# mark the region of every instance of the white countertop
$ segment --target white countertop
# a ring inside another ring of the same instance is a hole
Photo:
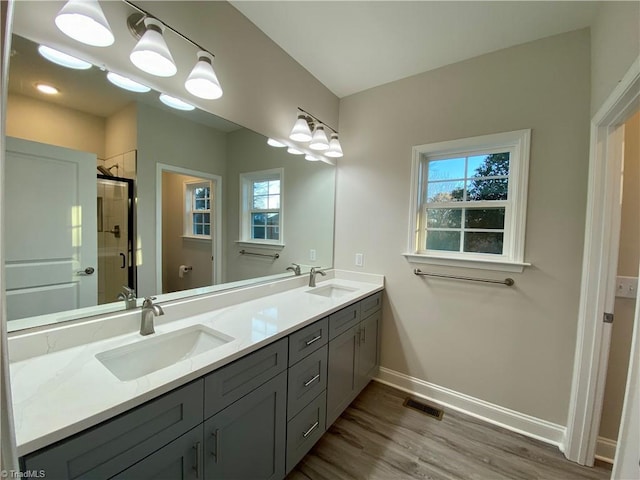
[[[46,352],[12,361],[10,367],[13,406],[18,454],[22,456],[58,441],[130,409],[225,365],[383,288],[383,276],[332,271],[325,277],[318,278],[318,286],[330,283],[356,289],[336,299],[306,293],[311,287],[300,286],[301,279],[289,282],[294,288],[265,296],[265,288],[275,290],[271,285],[257,286],[235,295],[240,303],[228,305],[234,293],[227,293],[226,306],[216,308],[217,294],[204,298],[211,306],[210,311],[182,318],[176,312],[189,312],[189,300],[180,302],[174,307],[162,304],[166,311],[171,310],[169,321],[161,322],[162,317],[156,317],[156,336],[199,323],[234,338],[231,342],[131,381],[121,381],[95,358],[96,354],[119,346],[143,341],[152,336],[142,337],[135,329],[135,318],[139,324],[140,311],[128,312],[128,332],[106,337],[91,333],[96,340],[74,345],[66,337],[74,335],[74,328],[86,336],[88,325],[58,326],[39,332],[13,336],[9,340],[9,348],[26,348],[30,344],[47,344]],[[122,314],[113,318],[105,317],[94,323],[96,331],[104,328],[105,322],[124,322]],[[52,338],[69,343],[69,348],[51,346]],[[247,300],[253,293],[256,298]]]

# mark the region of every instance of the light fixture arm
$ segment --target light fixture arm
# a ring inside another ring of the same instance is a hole
[[[144,19],[147,17],[156,18],[155,16],[128,0],[124,0],[122,1],[142,14],[139,17],[135,14],[130,15],[127,21],[129,29],[136,38],[140,38],[145,32]],[[184,35],[169,25],[162,21],[164,27],[172,32],[198,49],[206,52],[215,58],[215,55],[208,50]]]
[[[338,134],[338,131],[329,125],[300,107],[297,107],[300,112],[307,116],[307,121],[308,123],[312,123],[311,127],[313,127],[313,124],[317,124],[316,125],[320,124],[332,131],[333,133]]]

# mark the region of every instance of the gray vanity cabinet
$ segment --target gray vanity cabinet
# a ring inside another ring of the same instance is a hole
[[[114,477],[114,480],[194,480],[203,478],[203,427],[200,425],[157,451]]]
[[[285,448],[287,373],[283,372],[205,421],[204,427],[205,435],[205,479],[256,479],[273,480],[285,478]]]
[[[379,344],[378,340],[381,315],[381,293],[379,292],[363,300],[358,304],[359,310],[358,322],[354,322],[355,314],[350,306],[343,316],[341,311],[334,317],[340,319],[339,327],[331,328],[332,315],[330,319],[330,331],[344,330],[340,334],[330,340],[328,352],[328,368],[326,429],[331,425],[357,396],[376,373],[378,365],[378,354]],[[345,331],[342,327],[344,317],[349,318],[348,325],[354,325]]]

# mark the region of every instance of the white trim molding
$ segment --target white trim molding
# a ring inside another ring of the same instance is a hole
[[[519,412],[434,384],[380,366],[378,375],[374,380],[406,392],[487,422],[555,446],[563,451],[563,440],[566,427]]]
[[[608,438],[599,436],[597,440],[595,458],[602,461],[612,464],[614,463],[614,459],[617,446],[617,442]]]
[[[599,426],[609,343],[610,327],[606,328],[602,320],[608,301],[608,290],[612,285],[610,277],[611,252],[616,246],[612,233],[616,211],[620,209],[619,191],[620,185],[620,165],[608,159],[610,138],[614,128],[624,122],[625,118],[635,109],[640,98],[640,57],[634,61],[629,70],[591,121],[591,136],[587,203],[581,291],[576,338],[574,368],[565,442],[565,456],[570,460],[585,465],[593,465]]]

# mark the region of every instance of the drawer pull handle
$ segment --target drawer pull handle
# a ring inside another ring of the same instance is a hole
[[[192,468],[195,470],[195,474],[196,478],[200,478],[201,455],[202,451],[202,446],[200,442],[198,442],[192,447],[195,449],[196,455],[196,459],[195,457],[196,465]]]
[[[303,433],[303,438],[305,438],[310,435],[313,431],[314,430],[319,426],[319,422],[317,420],[307,431]]]
[[[215,451],[210,452],[213,457],[214,455],[215,463],[218,463],[219,459],[220,446],[219,445],[219,429],[215,429],[214,433],[213,431],[211,436],[215,437]]]
[[[307,346],[308,346],[314,343],[322,338],[322,335],[319,335],[317,336],[306,342],[305,342]]]
[[[320,374],[316,374],[315,376],[306,382],[304,384],[305,387],[307,387],[311,385],[313,383],[318,379],[320,378]]]

